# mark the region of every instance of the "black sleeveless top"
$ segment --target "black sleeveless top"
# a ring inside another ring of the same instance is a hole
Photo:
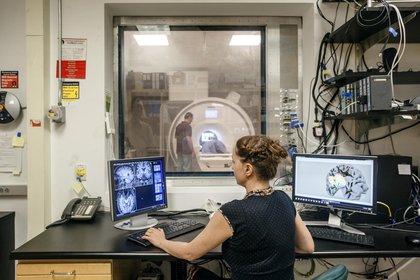
[[[221,211],[230,224],[233,230],[233,237],[222,243],[222,250],[224,258],[230,266],[232,271],[232,279],[238,279],[242,280],[253,279],[266,280],[273,279],[277,280],[285,279],[289,280],[294,278],[293,270],[295,259],[295,218],[296,212],[293,203],[288,195],[282,191],[274,191],[272,194],[264,196],[250,196],[242,200],[235,200],[225,204],[220,209]]]

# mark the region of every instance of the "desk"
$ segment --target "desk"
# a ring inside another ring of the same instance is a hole
[[[145,258],[149,259],[169,260],[176,260],[172,256],[153,246],[144,247],[134,242],[127,240],[127,236],[132,232],[125,231],[114,228],[109,213],[97,213],[94,219],[90,221],[69,222],[65,224],[49,228],[11,253],[11,258],[16,260],[33,259],[135,259]],[[173,239],[173,240],[188,241],[195,237],[200,231],[197,230]],[[215,250],[208,253],[205,258],[221,258],[221,248],[216,248]],[[208,217],[194,216],[193,218],[204,223],[208,221]]]
[[[151,260],[165,260],[172,261],[177,260],[161,250],[151,246],[146,248],[127,240],[128,232],[115,229],[108,213],[98,213],[92,221],[82,222],[73,222],[50,228],[15,250],[10,255],[11,259],[22,261],[58,260],[127,260],[125,261],[142,259]],[[348,258],[371,257],[420,257],[420,246],[416,247],[406,243],[404,238],[407,234],[403,232],[389,231],[375,229],[371,230],[375,238],[376,247],[367,247],[322,240],[315,240],[316,251],[312,254],[297,255],[296,258]],[[215,259],[222,258],[220,246],[204,255],[203,259]],[[195,231],[179,237],[173,240],[188,241],[195,237],[199,231]],[[203,224],[208,222],[208,217],[192,216]]]
[[[11,251],[15,249],[15,212],[0,212],[0,278],[10,280],[14,279],[15,269],[15,265],[13,261],[9,260],[9,255]]]

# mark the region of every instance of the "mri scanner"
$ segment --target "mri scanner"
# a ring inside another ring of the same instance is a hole
[[[171,124],[168,135],[169,151],[169,156],[175,164],[177,158],[175,134],[176,126],[184,120],[184,115],[188,112],[193,113],[192,132],[192,138],[197,162],[199,166],[200,170],[193,170],[202,172],[211,171],[231,171],[231,152],[237,140],[242,136],[255,134],[255,130],[247,113],[238,105],[234,102],[228,99],[218,98],[205,98],[193,102],[186,106],[178,113]],[[215,153],[217,154],[201,153],[201,147],[202,141],[208,137],[209,132],[217,136],[217,139],[223,142],[228,153]]]

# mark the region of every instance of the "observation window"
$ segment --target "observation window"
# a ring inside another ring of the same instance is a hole
[[[182,176],[194,174],[199,175],[232,175],[231,154],[236,140],[245,135],[262,134],[279,135],[280,131],[275,117],[267,112],[274,112],[279,104],[279,94],[282,82],[288,88],[299,89],[298,30],[300,26],[300,19],[294,18],[178,18],[151,18],[119,17],[114,20],[115,39],[114,54],[116,64],[115,79],[114,112],[117,117],[116,153],[119,158],[130,158],[147,156],[165,156],[166,171],[171,175]],[[190,124],[185,123],[184,117],[190,112],[193,116]],[[280,67],[280,59],[288,60],[288,67]]]

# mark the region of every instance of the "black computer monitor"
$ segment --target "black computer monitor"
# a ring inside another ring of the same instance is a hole
[[[334,227],[338,227],[350,232],[362,233],[345,225],[341,221],[341,215],[343,210],[359,212],[369,214],[375,214],[377,207],[376,197],[377,193],[377,157],[373,156],[349,155],[330,155],[308,154],[295,154],[293,158],[293,180],[292,199],[295,202],[331,208],[331,210],[338,210],[338,215],[330,214],[328,222],[305,222],[309,225],[328,225]]]
[[[157,224],[157,220],[149,217],[147,214],[167,207],[167,189],[165,175],[164,157],[148,157],[124,159],[112,160],[109,161],[109,181],[110,203],[110,209],[112,221],[121,221],[114,226],[117,228],[127,230],[136,230],[151,227]]]

